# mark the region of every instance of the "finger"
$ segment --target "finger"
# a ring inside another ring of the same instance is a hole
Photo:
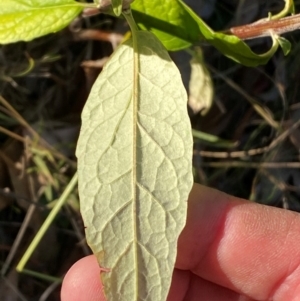
[[[81,259],[72,266],[66,275],[63,281],[61,292],[61,301],[105,301],[102,285],[100,279],[100,269],[95,256],[91,255]]]
[[[103,289],[99,277],[100,270],[96,259],[93,255],[83,258],[74,264],[66,275],[63,282],[61,294],[61,301],[75,301],[79,300],[84,301],[105,301],[103,294]],[[175,270],[173,276],[172,283],[168,299],[170,301],[181,301],[185,300],[190,301],[199,300],[200,296],[202,301],[252,301],[249,299],[240,299],[239,295],[225,288],[221,287],[197,277],[189,271]]]
[[[284,210],[260,205],[233,197],[206,187],[195,185],[190,195],[188,209],[187,224],[180,236],[178,244],[178,253],[176,267],[185,270],[190,270],[197,275],[207,280],[258,300],[267,300],[271,299],[275,301],[296,300],[300,295],[300,218],[299,214]]]
[[[228,289],[202,279],[189,271],[175,269],[173,275],[172,282],[170,290],[167,301],[199,301],[197,300],[206,301],[255,301],[255,300],[243,297],[239,294]]]

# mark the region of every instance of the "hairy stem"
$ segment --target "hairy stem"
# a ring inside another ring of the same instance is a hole
[[[300,29],[300,14],[296,14],[291,16],[286,17],[276,20],[269,19],[267,18],[254,23],[241,26],[233,27],[225,31],[225,33],[235,35],[239,38],[244,40],[270,36],[274,34],[280,35],[285,33],[294,31]]]

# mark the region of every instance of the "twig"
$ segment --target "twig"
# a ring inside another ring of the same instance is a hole
[[[290,134],[300,126],[300,120],[296,122],[289,128],[282,133],[274,140],[270,143],[270,145],[264,147],[242,151],[232,151],[224,152],[226,151],[221,152],[209,151],[202,151],[194,150],[194,155],[199,155],[203,157],[217,158],[221,159],[228,158],[240,158],[254,156],[268,152],[275,148],[280,143],[284,141]]]
[[[16,286],[12,283],[11,282],[7,277],[1,277],[0,279],[2,279],[15,295],[18,296],[19,300],[24,301],[28,301],[21,293]]]
[[[23,137],[5,128],[1,126],[0,127],[0,132],[6,134],[7,136],[11,136],[10,137],[15,139],[23,143],[25,143],[25,140],[27,140]]]
[[[251,24],[244,25],[231,28],[223,33],[232,34],[244,40],[270,36],[273,34],[279,35],[290,32],[300,29],[300,14],[296,14],[291,16],[286,17],[276,20],[269,20],[268,18],[255,22]]]
[[[270,182],[274,184],[275,187],[284,192],[287,191],[299,192],[300,190],[298,187],[287,184],[283,181],[282,181],[274,176],[273,174],[265,169],[261,169],[260,171]]]
[[[40,295],[39,301],[46,301],[56,288],[60,285],[61,285],[61,281],[56,281],[52,283],[51,283],[49,287],[45,290],[41,296]]]
[[[14,242],[6,259],[1,270],[1,275],[5,275],[19,247],[27,229],[31,219],[36,209],[37,198],[36,195],[33,182],[32,175],[29,173],[27,176],[27,184],[29,188],[30,197],[33,201],[35,204],[31,204],[30,205],[26,213],[26,215],[22,224],[14,241]],[[25,160],[28,162],[29,159],[28,152],[24,152],[26,153]]]
[[[106,41],[111,43],[114,50],[123,39],[124,38],[122,34],[120,34],[110,31],[106,31],[95,29],[84,29],[86,30],[81,30],[77,32],[73,32],[73,36],[76,41],[87,40],[93,40]]]
[[[274,120],[272,114],[269,109],[254,98],[251,96],[243,89],[232,80],[229,77],[225,76],[220,72],[211,66],[207,65],[208,68],[219,77],[229,86],[234,89],[234,90],[245,98],[252,106],[255,111],[272,127],[278,130],[280,126],[278,122]]]
[[[258,169],[262,168],[273,169],[278,168],[295,169],[299,169],[300,167],[300,162],[251,162],[231,161],[223,161],[221,162],[203,162],[202,161],[201,166],[205,167],[218,168],[249,168]]]
[[[57,201],[55,205],[40,228],[38,232],[24,254],[17,266],[16,269],[19,273],[23,271],[26,264],[29,259],[42,238],[52,222],[60,210],[67,200],[70,194],[73,190],[77,184],[77,174],[76,172],[71,180],[67,186],[62,194]]]
[[[16,111],[2,95],[0,95],[0,103],[10,112],[9,115],[18,121],[33,137],[34,138],[30,138],[30,144],[34,144],[34,142],[41,142],[37,145],[41,148],[51,151],[52,154],[57,158],[63,160],[67,162],[72,166],[75,167],[76,165],[77,164],[58,151],[53,147],[39,135],[23,117]]]

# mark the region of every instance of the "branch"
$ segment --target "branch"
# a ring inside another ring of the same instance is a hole
[[[291,16],[286,17],[276,20],[263,19],[251,24],[241,26],[233,27],[225,31],[225,33],[234,35],[243,40],[271,36],[271,34],[275,34],[280,35],[285,33],[294,31],[300,29],[300,14],[296,14]]]

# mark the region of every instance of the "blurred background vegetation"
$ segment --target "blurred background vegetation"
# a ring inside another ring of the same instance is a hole
[[[77,188],[73,189],[66,203],[27,263],[23,273],[18,273],[15,269],[30,243],[76,171],[75,147],[80,127],[80,114],[92,85],[106,60],[120,41],[127,28],[123,20],[117,20],[108,16],[98,15],[88,18],[78,18],[67,28],[60,32],[37,39],[29,43],[17,43],[0,47],[0,268],[2,276],[0,283],[0,297],[1,301],[38,300],[59,300],[60,283],[63,276],[75,261],[90,253],[84,239],[84,228],[80,215]],[[299,43],[300,33],[296,31],[284,36],[292,42],[292,50],[287,58],[279,50],[266,66],[254,68],[243,67],[223,56],[210,45],[203,43],[196,45],[201,47],[205,65],[211,77],[210,90],[205,92],[213,98],[211,108],[206,110],[205,98],[202,106],[195,106],[190,93],[190,115],[195,137],[194,160],[194,174],[196,182],[219,189],[233,195],[249,199],[253,201],[296,211],[300,211],[300,164],[299,160],[300,136],[299,124],[300,110],[300,66]],[[185,0],[189,5],[197,11],[214,30],[222,30],[238,25],[247,24],[267,16],[268,12],[277,13],[284,5],[284,0],[218,0]],[[183,79],[188,91],[191,77],[190,53],[184,51],[170,54],[181,70]],[[247,42],[255,52],[261,53],[270,47],[271,41],[268,37]],[[209,76],[207,71],[198,86],[203,88],[203,83]],[[296,11],[300,11],[300,1],[295,1]]]

